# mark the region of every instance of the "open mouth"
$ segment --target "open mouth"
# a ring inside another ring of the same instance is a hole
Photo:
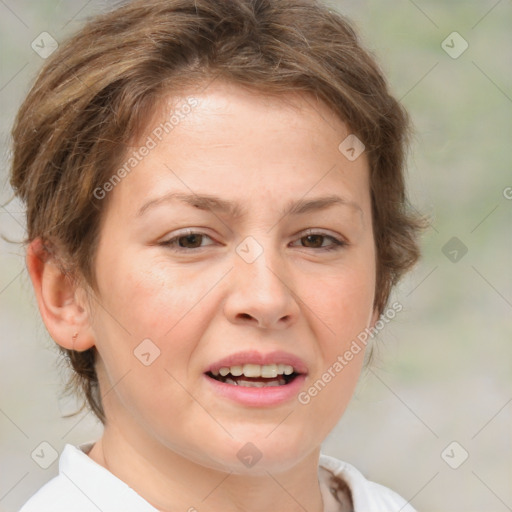
[[[254,364],[247,364],[243,365],[227,367],[222,367],[217,370],[205,372],[207,376],[217,381],[236,386],[251,387],[261,388],[262,387],[274,387],[287,385],[300,375],[291,365],[281,364],[260,365]]]

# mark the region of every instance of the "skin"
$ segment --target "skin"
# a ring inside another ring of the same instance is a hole
[[[103,436],[88,455],[115,474],[160,510],[187,510],[193,506],[202,511],[323,510],[318,477],[318,459],[321,443],[339,420],[351,397],[363,364],[364,349],[306,406],[295,400],[269,407],[245,407],[216,394],[202,373],[212,363],[239,350],[287,351],[303,359],[309,369],[302,391],[307,390],[349,347],[358,334],[375,322],[375,251],[371,219],[368,164],[365,154],[350,162],[337,148],[351,131],[325,105],[299,93],[273,98],[219,80],[195,96],[199,104],[111,191],[103,218],[95,266],[98,288],[94,296],[65,277],[53,260],[42,258],[38,239],[29,246],[27,262],[44,322],[53,338],[62,346],[82,351],[95,345],[99,353],[98,372],[107,420]],[[239,203],[247,210],[238,216],[198,209],[177,200],[157,201],[140,213],[144,205],[171,192],[210,194]],[[348,203],[297,215],[282,215],[282,211],[289,202],[334,194]],[[159,348],[160,356],[148,367],[134,356],[135,348],[147,337]],[[179,251],[163,243],[180,234],[185,227],[206,234]],[[255,238],[263,253],[249,264],[234,250],[248,236]],[[243,466],[236,454],[247,442],[253,443],[263,456],[251,469]],[[331,251],[324,250],[333,244],[329,235],[347,243]],[[166,108],[148,126],[149,134],[155,121],[166,119]],[[308,228],[324,237],[306,238]]]

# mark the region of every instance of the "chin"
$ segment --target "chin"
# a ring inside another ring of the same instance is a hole
[[[230,438],[228,442],[223,442],[216,445],[216,454],[211,452],[211,468],[223,471],[228,471],[235,474],[259,476],[268,476],[268,473],[279,473],[293,468],[305,457],[321,444],[308,446],[299,431],[294,437],[272,433],[269,435],[270,430],[266,428],[264,433],[260,432],[256,433],[254,428],[244,436],[238,434],[234,440]],[[217,452],[220,445],[223,449],[221,453]]]

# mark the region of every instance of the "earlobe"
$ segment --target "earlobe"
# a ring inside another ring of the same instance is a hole
[[[50,254],[44,246],[42,240],[37,238],[28,245],[26,259],[27,267],[33,285],[42,319],[51,337],[63,348],[79,351],[87,350],[95,345],[89,321],[89,314],[76,284],[60,267],[54,255]]]

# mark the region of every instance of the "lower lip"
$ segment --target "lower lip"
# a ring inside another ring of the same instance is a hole
[[[221,382],[204,375],[205,379],[209,382],[216,393],[222,396],[244,405],[258,407],[279,405],[295,398],[298,394],[305,380],[305,375],[301,374],[288,384],[278,386],[256,387],[248,387],[229,384]]]

